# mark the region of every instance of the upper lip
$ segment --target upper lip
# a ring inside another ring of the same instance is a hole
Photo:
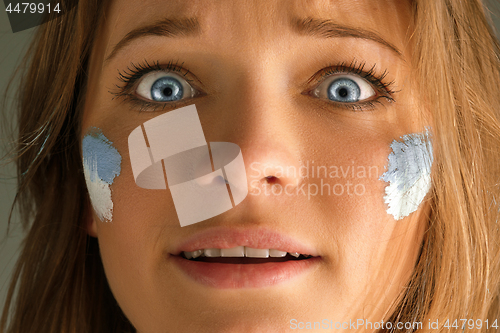
[[[264,228],[242,229],[236,229],[224,227],[214,227],[195,234],[180,243],[171,254],[178,255],[184,251],[189,252],[201,249],[216,248],[221,249],[232,248],[238,246],[245,246],[260,249],[274,249],[287,252],[295,252],[308,255],[318,256],[316,249],[307,245],[302,242],[284,234]]]

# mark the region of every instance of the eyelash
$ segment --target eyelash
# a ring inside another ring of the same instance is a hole
[[[351,109],[353,111],[369,111],[375,108],[375,103],[382,105],[381,98],[384,98],[391,103],[395,102],[395,99],[391,96],[400,91],[393,90],[392,88],[396,81],[384,82],[388,74],[387,68],[379,75],[375,72],[376,64],[375,64],[369,69],[365,71],[366,62],[358,63],[356,59],[355,59],[348,65],[344,62],[337,64],[329,64],[313,76],[308,82],[316,81],[314,89],[325,80],[331,76],[337,74],[353,74],[365,79],[373,86],[377,94],[380,94],[374,100],[352,103],[341,103],[329,100],[327,102],[343,108]],[[312,91],[311,89],[308,93]]]
[[[396,100],[391,96],[399,91],[392,90],[395,81],[383,82],[389,72],[385,69],[379,76],[375,72],[376,64],[372,66],[369,70],[365,70],[366,62],[359,63],[354,59],[348,66],[345,62],[338,64],[329,64],[311,77],[308,82],[316,81],[315,87],[331,76],[337,74],[353,74],[365,79],[375,88],[377,94],[379,94],[376,99],[362,102],[350,103],[341,103],[329,100],[326,102],[328,103],[355,111],[366,111],[372,110],[376,107],[375,103],[382,105],[381,98],[384,98],[391,103]],[[193,80],[187,78],[192,73],[182,67],[183,63],[179,65],[178,60],[174,62],[173,60],[162,66],[158,61],[151,64],[145,60],[138,64],[131,63],[123,72],[118,69],[118,79],[123,85],[116,85],[118,92],[109,92],[115,96],[113,99],[119,97],[124,98],[138,108],[140,112],[145,111],[159,111],[167,109],[173,109],[189,99],[177,102],[161,103],[148,101],[139,98],[133,93],[129,91],[135,86],[136,82],[146,74],[153,71],[160,71],[171,72],[179,74],[191,85]]]
[[[192,73],[182,67],[183,63],[179,64],[177,59],[176,63],[172,60],[163,66],[158,61],[151,63],[146,60],[138,64],[132,63],[123,71],[118,70],[118,76],[117,78],[123,85],[115,85],[119,92],[110,91],[111,94],[115,96],[113,99],[118,98],[124,98],[134,106],[138,108],[140,112],[146,111],[151,112],[158,111],[162,111],[166,109],[173,109],[187,100],[183,100],[178,102],[160,103],[146,100],[138,98],[135,94],[129,91],[134,88],[137,81],[150,72],[159,71],[170,72],[180,74],[188,83],[192,85],[192,80],[187,77]]]

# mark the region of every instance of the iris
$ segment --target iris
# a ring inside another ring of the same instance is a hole
[[[182,99],[183,95],[183,88],[181,83],[176,79],[172,77],[161,77],[152,84],[151,89],[151,96],[154,101],[165,102],[170,101],[174,101]]]
[[[360,89],[357,83],[352,80],[345,78],[340,78],[340,79],[333,81],[328,88],[328,98],[334,101],[339,102],[356,102],[359,100],[361,93]]]

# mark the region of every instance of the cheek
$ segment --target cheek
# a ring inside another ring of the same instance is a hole
[[[305,162],[308,174],[306,192],[311,199],[307,200],[309,207],[316,204],[317,211],[321,212],[327,222],[321,226],[324,232],[345,240],[357,240],[353,244],[373,244],[390,239],[395,227],[404,229],[409,222],[398,222],[418,210],[430,188],[430,173],[433,157],[432,148],[428,132],[422,133],[407,134],[395,141],[391,133],[384,135],[380,132],[366,133],[361,136],[339,136],[323,145],[324,149],[319,150],[314,154],[309,154]],[[360,251],[359,245],[353,252]]]
[[[357,225],[379,223],[385,223],[402,219],[417,211],[431,187],[431,168],[433,161],[433,150],[429,130],[422,133],[407,134],[394,141],[390,145],[386,144],[391,138],[378,135],[368,136],[363,139],[359,136],[348,140],[338,138],[324,146],[334,148],[321,150],[316,154],[311,154],[306,164],[306,177],[309,184],[308,191],[311,196],[316,196],[332,217],[342,225],[342,221],[357,220]]]
[[[321,206],[329,216],[328,220],[335,221],[333,228],[355,228],[379,220],[386,220],[387,216],[383,201],[383,194],[385,183],[378,178],[383,174],[389,152],[385,138],[379,135],[346,136],[340,135],[325,145],[329,149],[323,149],[310,157],[308,170],[309,176],[307,182],[315,184],[318,190],[317,200],[321,201]]]
[[[111,222],[113,218],[113,208],[114,208],[111,188],[116,176],[120,175],[121,169],[121,156],[113,145],[113,143],[106,138],[100,129],[94,128],[90,128],[82,141],[82,149],[84,176],[91,201],[94,211],[101,221],[106,221]]]

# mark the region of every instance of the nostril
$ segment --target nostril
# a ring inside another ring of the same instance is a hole
[[[266,176],[265,179],[268,182],[266,183],[272,184],[276,184],[274,183],[278,182],[278,178],[274,176]]]

